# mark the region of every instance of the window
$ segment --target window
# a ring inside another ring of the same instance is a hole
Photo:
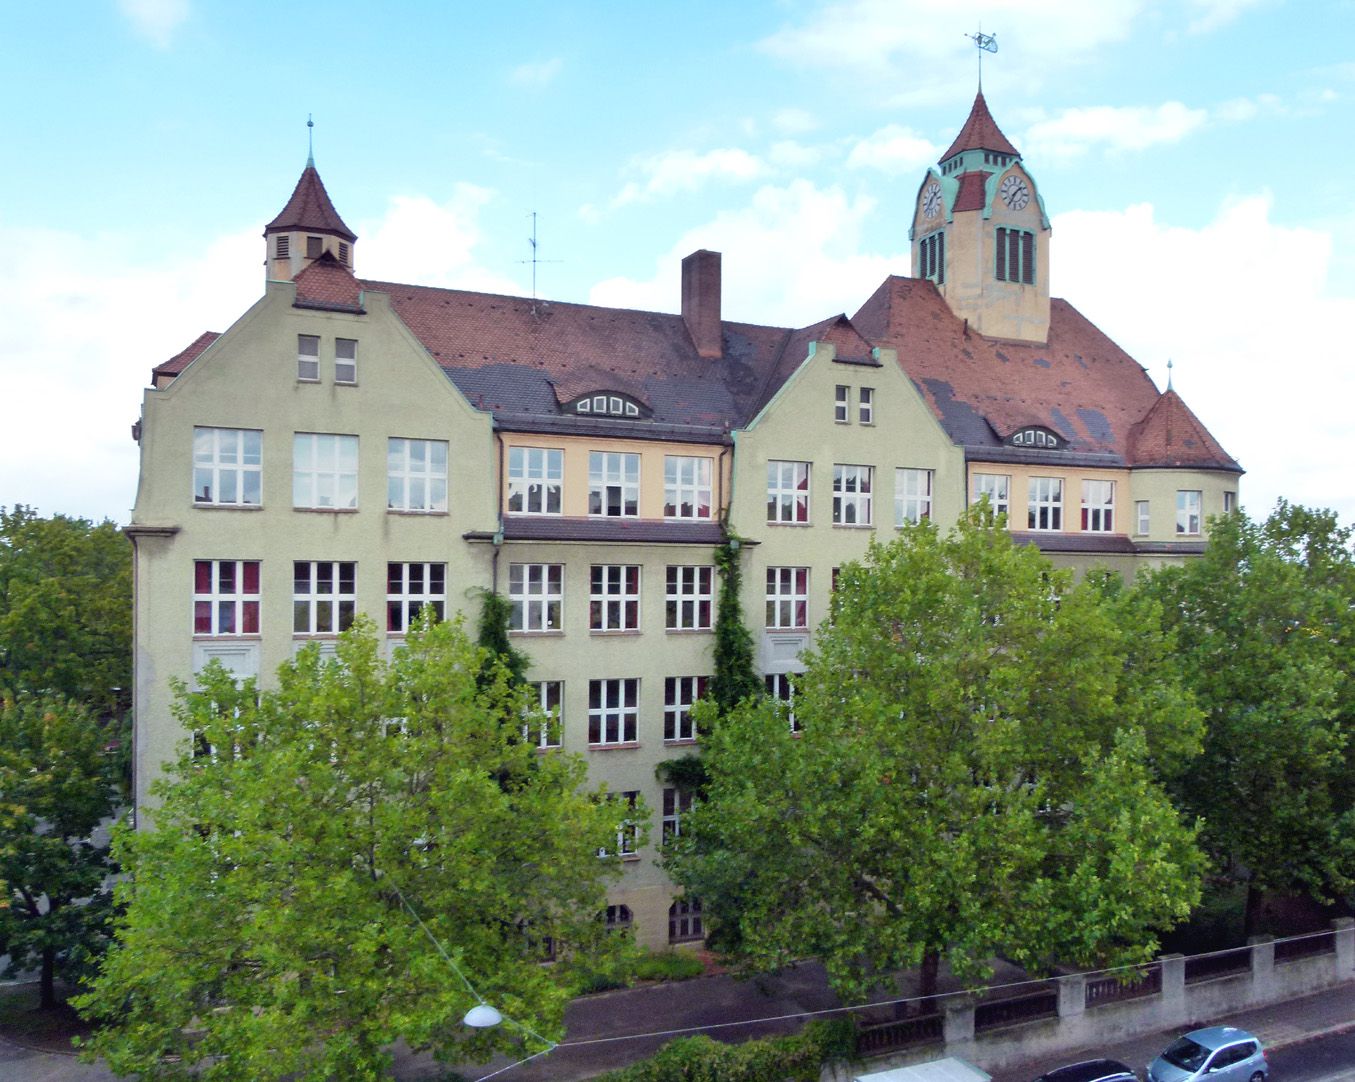
[[[523,724],[523,740],[540,748],[561,747],[563,727],[563,681],[540,681],[529,684],[534,704],[545,717],[533,719],[533,724]]]
[[[709,630],[712,626],[713,579],[714,569],[710,566],[683,566],[669,565],[667,569],[666,604],[666,626],[668,630]]]
[[[1081,527],[1084,532],[1113,532],[1114,482],[1107,480],[1082,480],[1082,514]]]
[[[669,909],[669,941],[673,943],[699,939],[703,938],[701,902],[696,897],[684,897],[674,900]]]
[[[609,745],[633,743],[637,740],[638,710],[638,678],[591,680],[589,684],[589,745]]]
[[[276,237],[275,257],[278,259],[288,259],[290,256],[290,239],[288,235],[284,234]]]
[[[665,517],[681,519],[710,519],[712,514],[712,459],[703,457],[673,456],[665,456]]]
[[[1136,533],[1140,535],[1147,535],[1150,531],[1150,501],[1146,500],[1141,500],[1135,502],[1136,518]]]
[[[260,561],[232,560],[199,560],[194,563],[194,634],[216,636],[253,635],[259,633]]]
[[[1031,284],[1035,282],[1035,256],[1034,235],[1028,231],[1004,228],[997,228],[996,233],[996,278],[1001,281],[1008,281]]]
[[[978,504],[984,496],[988,497],[990,512],[994,515],[1008,515],[1010,510],[1010,476],[979,473],[973,474],[973,503]]]
[[[563,582],[563,564],[510,564],[509,570],[510,630],[525,632],[547,632],[560,630]]]
[[[623,904],[607,905],[605,912],[605,927],[608,932],[622,932],[630,929],[633,924],[633,915],[629,907]]]
[[[874,424],[873,417],[874,393],[871,387],[860,387],[858,394],[858,420],[860,424],[869,425]]]
[[[296,433],[294,437],[293,490],[293,507],[323,509],[330,508],[353,509],[357,507],[358,436]]]
[[[261,451],[262,435],[261,431],[202,427],[194,427],[193,497],[195,503],[223,506],[258,506],[261,502]]]
[[[563,450],[528,447],[510,447],[509,452],[508,477],[508,511],[512,513],[560,515],[562,510]]]
[[[357,380],[357,341],[352,339],[336,338],[335,343],[335,383],[355,384]]]
[[[634,453],[604,452],[592,451],[589,456],[589,515],[610,517],[638,517],[638,503],[640,456]]]
[[[635,418],[640,417],[643,412],[638,404],[628,397],[612,394],[591,394],[578,399],[570,407],[576,414]]]
[[[591,569],[590,610],[590,630],[595,631],[618,631],[637,630],[640,583],[640,565],[593,565]]]
[[[870,525],[872,521],[872,466],[834,464],[832,522],[839,525]]]
[[[445,564],[420,562],[408,563],[389,562],[387,566],[387,631],[393,633],[404,633],[417,618],[425,605],[431,605],[437,622],[445,618],[446,587]]]
[[[388,441],[387,473],[388,477],[388,508],[392,510],[419,512],[445,512],[447,508],[447,478],[448,446],[447,441],[397,438],[391,437]]]
[[[835,385],[835,405],[834,418],[837,423],[848,423],[850,410],[850,387],[846,385]]]
[[[808,627],[807,616],[807,592],[809,567],[768,567],[766,574],[766,627],[770,629],[803,629]]]
[[[297,379],[305,381],[319,381],[319,337],[310,335],[298,335],[298,356]]]
[[[1198,490],[1178,490],[1177,498],[1176,534],[1181,535],[1197,535],[1201,533],[1202,492]]]
[[[1028,529],[1038,531],[1058,531],[1062,530],[1063,480],[1059,478],[1041,477],[1032,477],[1029,481],[1028,506]]]
[[[690,713],[692,706],[705,694],[707,678],[703,676],[665,677],[664,741],[669,742],[696,740],[697,735]]]
[[[349,247],[348,242],[338,241],[338,258],[341,263],[348,266],[349,260]]]
[[[636,809],[639,797],[639,791],[620,791],[608,795],[608,803],[617,805],[624,815],[619,821],[617,827],[615,852],[622,857],[633,857],[638,853],[639,824],[636,818]],[[598,855],[603,856],[609,855],[607,849],[601,849]]]
[[[1236,510],[1237,493],[1233,491],[1225,491],[1223,494],[1223,514],[1229,514]]]
[[[295,561],[294,566],[294,634],[334,634],[347,630],[354,620],[356,608],[355,562]]]
[[[791,732],[800,732],[800,726],[796,717],[794,701],[796,673],[771,673],[764,676],[767,695],[777,701],[780,709],[786,719]]]
[[[1057,435],[1045,429],[1036,427],[1029,427],[1018,431],[1012,435],[1009,441],[1013,446],[1058,449],[1063,445]]]
[[[916,524],[924,520],[930,520],[932,512],[933,471],[929,469],[907,468],[897,468],[896,472],[895,519],[896,526],[902,526],[906,523]]]
[[[769,523],[804,524],[809,521],[810,468],[809,462],[775,461],[768,461],[768,476],[767,519]]]
[[[945,284],[945,235],[942,230],[923,237],[920,244],[919,277],[929,279],[939,284]]]
[[[323,241],[321,237],[317,236],[307,236],[307,241],[306,252],[307,258],[313,259],[318,258],[323,254]]]
[[[693,800],[693,793],[672,787],[664,787],[662,795],[662,814],[661,825],[662,837],[664,841],[681,835],[681,825],[682,817],[691,811]]]

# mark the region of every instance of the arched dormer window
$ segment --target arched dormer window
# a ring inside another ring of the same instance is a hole
[[[1036,426],[1029,426],[1019,430],[1012,435],[1008,441],[1012,446],[1026,448],[1053,449],[1062,449],[1065,445],[1065,441],[1048,429]]]
[[[648,415],[648,411],[631,397],[617,392],[605,392],[599,391],[582,396],[566,406],[566,411],[585,416],[639,419]]]

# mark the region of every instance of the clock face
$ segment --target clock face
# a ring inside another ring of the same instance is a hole
[[[940,185],[933,181],[924,191],[923,204],[924,215],[929,219],[936,217],[940,209]]]
[[[999,193],[1008,207],[1013,210],[1022,210],[1027,206],[1030,200],[1030,191],[1024,180],[1017,176],[1011,175],[1001,182]]]

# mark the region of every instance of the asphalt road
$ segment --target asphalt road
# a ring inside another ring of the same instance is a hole
[[[1270,1078],[1275,1082],[1355,1082],[1355,1030],[1341,1034],[1311,1040],[1268,1053],[1267,1058],[1271,1068]]]

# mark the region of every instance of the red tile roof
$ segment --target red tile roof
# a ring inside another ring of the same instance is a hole
[[[1129,454],[1132,465],[1144,467],[1193,467],[1216,468],[1223,462],[1237,468],[1236,463],[1221,447],[1175,391],[1170,389],[1164,392],[1140,422],[1133,427],[1129,435]]]
[[[964,150],[980,149],[1009,154],[1019,158],[1020,154],[1001,132],[992,117],[981,90],[976,97],[967,120],[951,146],[939,159],[942,163]]]
[[[304,307],[356,312],[362,312],[359,284],[350,269],[326,251],[298,273],[294,280],[296,284],[296,305]]]
[[[286,206],[266,227],[265,235],[272,232],[292,229],[340,236],[351,242],[357,237],[342,220],[333,205],[313,163],[308,161]]]
[[[958,177],[958,188],[952,208],[952,212],[983,210],[986,204],[986,184],[989,177],[994,174],[980,170],[966,171]]]
[[[198,356],[220,337],[220,332],[204,332],[187,347],[161,364],[153,368],[151,382],[155,384],[157,377],[179,374]]]

